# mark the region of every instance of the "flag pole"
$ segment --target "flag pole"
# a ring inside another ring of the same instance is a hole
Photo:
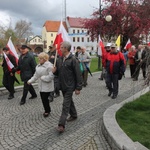
[[[56,48],[56,52],[54,60],[54,65],[52,66],[56,67],[56,62],[58,53],[57,50],[57,46]]]

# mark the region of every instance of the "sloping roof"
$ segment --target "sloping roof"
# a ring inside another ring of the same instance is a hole
[[[33,37],[28,37],[28,42],[37,37],[39,37],[41,39],[43,38],[39,35],[37,35]]]
[[[59,26],[60,28],[60,22],[62,21],[53,21],[49,20],[45,22],[43,26],[44,27],[45,26],[47,32],[58,32]],[[65,26],[66,31],[68,31],[67,27],[65,22],[63,22],[64,28]]]
[[[83,28],[83,23],[85,20],[85,18],[82,18],[78,17],[80,18],[67,17],[67,19],[69,23],[70,27],[81,28]]]

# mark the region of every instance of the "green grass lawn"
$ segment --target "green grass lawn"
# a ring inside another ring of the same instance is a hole
[[[95,72],[100,71],[98,68],[98,57],[94,57],[96,58],[92,58],[91,64],[90,67],[91,72]],[[3,87],[2,83],[2,79],[3,75],[2,67],[0,65],[0,87]],[[16,77],[20,83],[20,85],[24,84],[21,82],[20,75],[16,73]],[[38,59],[39,58],[35,57],[36,58],[36,62],[38,63]],[[15,82],[15,86],[18,86],[19,84]],[[2,58],[0,58],[0,63],[2,60]]]
[[[116,113],[116,117],[117,121],[120,126],[124,131],[133,141],[137,141],[139,142],[149,149],[150,149],[150,92],[148,92],[148,93],[142,96],[136,100],[132,102],[130,102],[126,104]]]

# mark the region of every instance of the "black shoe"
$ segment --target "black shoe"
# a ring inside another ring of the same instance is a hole
[[[133,78],[133,81],[137,81],[138,79],[137,78]]]
[[[20,101],[20,105],[24,105],[25,103],[25,101]]]
[[[63,133],[65,131],[65,127],[60,125],[60,127],[59,125],[56,129],[59,133]]]
[[[73,121],[77,119],[77,117],[74,117],[70,116],[67,120],[67,122],[69,122]]]
[[[59,94],[55,94],[54,97],[55,98],[59,97],[61,95]]]
[[[37,96],[32,96],[28,99],[32,99],[37,98]]]
[[[15,97],[11,95],[10,94],[8,98],[9,100],[14,98]]]
[[[99,78],[99,80],[103,80],[103,78]]]
[[[43,113],[43,115],[45,118],[48,117],[50,113],[45,113],[47,112]]]
[[[110,98],[115,99],[117,98],[117,95],[114,95]]]
[[[113,91],[109,91],[108,96],[111,96],[112,92]]]

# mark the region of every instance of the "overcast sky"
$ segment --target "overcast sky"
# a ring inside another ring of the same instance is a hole
[[[35,35],[41,35],[42,27],[46,20],[60,20],[65,17],[64,16],[65,13],[64,8],[64,0],[0,0],[0,24],[6,26],[11,22],[11,23],[14,28],[15,23],[20,20],[26,20],[31,22],[32,24],[33,31]],[[97,10],[99,6],[99,0],[66,0],[66,15],[72,17],[82,17],[89,18],[93,12]]]

